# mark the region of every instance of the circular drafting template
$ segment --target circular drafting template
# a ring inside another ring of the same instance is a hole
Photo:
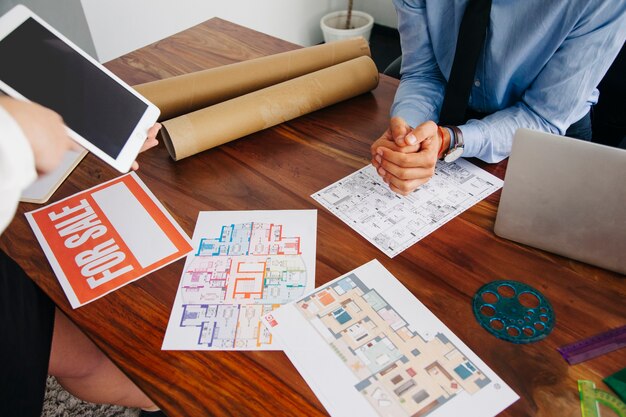
[[[535,342],[544,338],[551,332],[555,321],[552,307],[546,298],[535,289],[523,283],[509,280],[502,280],[489,283],[480,288],[474,296],[473,301],[473,311],[478,322],[488,331],[500,339],[519,344]]]

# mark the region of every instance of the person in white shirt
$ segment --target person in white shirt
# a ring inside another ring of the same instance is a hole
[[[64,388],[77,397],[86,401],[135,407],[150,411],[158,410],[154,403],[104,355],[91,340],[74,325],[4,252],[0,251],[0,416],[40,417],[42,409],[47,374],[53,375]],[[4,231],[13,218],[21,193],[38,175],[52,170],[60,163],[64,152],[77,146],[67,135],[65,125],[58,114],[35,103],[0,96],[0,234]],[[142,151],[158,144],[156,136],[161,125],[157,124],[150,130]]]

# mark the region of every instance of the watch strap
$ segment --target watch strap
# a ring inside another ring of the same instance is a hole
[[[456,126],[443,126],[447,128],[448,128],[454,133],[454,137],[455,141],[453,146],[451,146],[451,149],[456,148],[463,148],[465,144],[464,145],[464,140],[462,131]]]
[[[455,160],[462,155],[464,147],[464,140],[462,132],[457,126],[447,125],[443,127],[450,129],[453,134],[451,137],[451,145],[449,149],[443,154],[442,159],[447,162],[451,162]]]

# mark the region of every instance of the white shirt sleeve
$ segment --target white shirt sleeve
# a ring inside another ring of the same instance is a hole
[[[4,108],[0,105],[0,234],[4,231],[13,218],[22,191],[32,183],[37,177],[33,152],[28,141],[20,127]]]

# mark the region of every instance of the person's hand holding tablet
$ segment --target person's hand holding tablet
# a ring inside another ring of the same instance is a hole
[[[152,148],[158,145],[158,141],[156,137],[159,131],[162,127],[160,123],[155,123],[148,131],[147,137],[144,142],[139,152],[140,153]],[[140,167],[137,161],[133,161],[131,168],[132,170],[136,170]]]
[[[0,105],[18,124],[29,144],[33,152],[35,167],[38,173],[43,174],[53,171],[61,161],[64,153],[71,149],[78,150],[81,146],[69,138],[66,127],[62,119],[57,113],[38,104],[0,95]],[[156,137],[161,127],[160,123],[155,123],[149,130],[140,152],[150,149],[158,144]],[[132,162],[132,169],[137,170],[139,166],[136,160]]]

